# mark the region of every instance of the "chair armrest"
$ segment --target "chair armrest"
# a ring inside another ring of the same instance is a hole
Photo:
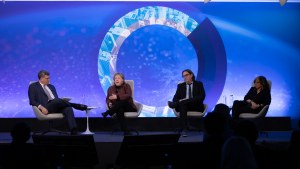
[[[142,111],[143,107],[143,104],[140,103],[135,101],[134,104],[136,105],[137,109],[137,113],[140,115]]]

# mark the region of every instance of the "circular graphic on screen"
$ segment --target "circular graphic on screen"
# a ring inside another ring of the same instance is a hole
[[[116,65],[118,71],[126,74],[126,79],[135,79],[135,91],[140,91],[134,93],[134,98],[145,105],[159,107],[166,106],[166,100],[172,99],[177,85],[178,81],[182,81],[181,75],[181,71],[191,67],[196,73],[198,69],[196,52],[191,42],[180,32],[170,27],[162,25],[153,25],[149,26],[145,26],[135,31],[128,36],[120,48]]]
[[[226,75],[226,57],[224,47],[221,39],[217,31],[208,18],[203,15],[200,16],[197,21],[182,12],[171,8],[158,6],[149,6],[140,8],[128,13],[118,20],[109,30],[105,36],[100,48],[98,59],[98,72],[99,78],[102,88],[105,94],[112,83],[112,77],[117,72],[121,72],[125,74],[125,78],[134,80],[135,84],[135,94],[134,99],[144,105],[141,117],[166,117],[175,116],[167,106],[167,101],[171,100],[176,90],[177,83],[182,80],[181,75],[181,71],[187,68],[191,69],[195,73],[197,80],[201,80],[205,85],[206,95],[205,104],[216,103],[223,89]]]

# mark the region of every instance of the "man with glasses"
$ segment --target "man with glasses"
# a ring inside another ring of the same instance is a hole
[[[181,83],[177,85],[177,89],[172,101],[172,102],[168,101],[168,106],[171,108],[175,108],[176,111],[180,113],[180,119],[182,127],[182,136],[185,137],[187,136],[187,130],[188,126],[187,119],[187,112],[190,111],[203,111],[204,109],[203,101],[204,101],[206,95],[204,90],[203,83],[199,81],[196,81],[195,78],[194,73],[189,69],[187,69],[182,71],[182,76],[184,79],[184,83]]]

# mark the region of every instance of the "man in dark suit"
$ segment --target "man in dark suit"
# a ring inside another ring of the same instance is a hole
[[[34,83],[30,84],[28,91],[29,101],[30,99],[30,105],[38,107],[38,108],[42,113],[46,115],[50,113],[53,113],[62,112],[64,116],[68,123],[69,128],[71,132],[71,134],[76,134],[77,132],[76,127],[77,127],[72,107],[79,110],[86,110],[87,106],[86,105],[71,103],[58,97],[55,87],[53,85],[49,84],[50,80],[50,75],[49,71],[41,70],[38,74],[39,81]]]
[[[176,92],[173,98],[173,102],[168,102],[169,107],[171,108],[175,108],[176,112],[180,112],[180,118],[182,126],[183,131],[182,132],[182,136],[188,136],[186,135],[187,125],[187,111],[203,111],[204,109],[203,101],[204,101],[206,94],[205,96],[205,91],[203,86],[203,82],[197,81],[195,79],[194,73],[189,69],[185,69],[187,70],[182,71],[182,78],[183,76],[185,82],[183,83],[178,84]]]

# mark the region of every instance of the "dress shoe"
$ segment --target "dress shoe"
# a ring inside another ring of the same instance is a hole
[[[81,104],[77,104],[73,103],[72,106],[73,108],[84,111],[85,109],[86,111],[88,107],[86,106],[88,105]]]
[[[171,108],[176,108],[176,102],[174,102],[168,101],[168,106]]]
[[[182,138],[183,137],[187,137],[188,135],[187,136],[187,131],[185,130],[184,129],[181,133]]]
[[[101,114],[103,118],[107,118],[108,114],[105,112],[101,113]]]

